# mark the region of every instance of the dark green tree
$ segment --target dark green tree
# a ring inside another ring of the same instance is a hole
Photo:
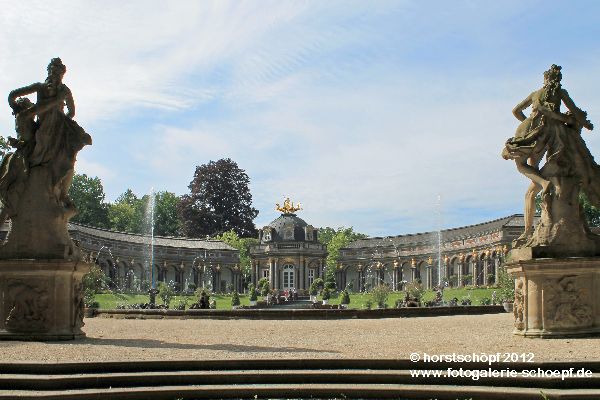
[[[328,256],[326,261],[325,282],[325,286],[331,290],[334,290],[336,286],[335,277],[335,273],[337,266],[341,248],[346,247],[351,242],[358,239],[366,238],[367,235],[355,232],[352,227],[347,228],[343,227],[338,228],[337,230],[329,227],[319,228],[318,239],[322,244],[327,245]]]
[[[180,199],[174,193],[166,191],[160,191],[155,194],[155,200],[154,231],[155,235],[164,236],[179,236],[181,231],[181,226],[177,211],[177,209]]]
[[[111,227],[113,229],[125,232],[146,234],[151,231],[151,214],[149,210],[150,195],[145,195],[139,199],[131,189],[127,189],[127,191],[120,195],[114,203],[110,205],[109,212]],[[180,224],[177,213],[177,205],[180,199],[173,193],[165,191],[155,192],[154,211],[154,234],[158,236],[177,236],[180,232]]]
[[[233,229],[240,237],[253,237],[257,234],[253,221],[259,211],[252,207],[252,196],[249,189],[249,177],[232,159],[221,159],[197,167],[193,179],[189,185],[190,193],[182,197],[178,207],[178,211],[182,224],[183,233],[189,237],[201,237],[221,234]]]
[[[73,179],[69,192],[69,196],[77,208],[78,212],[71,220],[75,222],[102,228],[109,228],[108,204],[104,202],[105,198],[105,194],[101,180],[97,177],[89,177],[85,174],[76,174]]]
[[[251,269],[250,248],[253,245],[259,244],[258,238],[240,238],[234,230],[229,231],[215,237],[217,239],[222,241],[239,250],[240,266],[244,276],[248,277],[251,273]]]
[[[123,232],[136,233],[142,233],[143,221],[143,215],[141,211],[142,206],[141,201],[133,192],[131,189],[128,189],[117,198],[115,202],[110,205],[109,210],[109,217],[111,229]]]

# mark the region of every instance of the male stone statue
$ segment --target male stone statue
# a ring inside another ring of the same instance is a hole
[[[6,240],[0,246],[0,339],[37,340],[68,340],[83,336],[83,297],[82,276],[89,271],[90,265],[84,261],[80,250],[69,236],[67,222],[77,211],[68,195],[78,151],[91,143],[91,137],[74,121],[75,105],[71,91],[62,81],[67,68],[58,57],[49,62],[46,81],[13,90],[7,98],[15,116],[16,138],[9,138],[9,142],[16,150],[4,157],[0,169],[0,199],[2,203],[0,223],[10,218],[10,230]],[[34,93],[37,97],[35,105],[26,96]]]
[[[71,258],[76,250],[68,237],[66,223],[77,211],[68,196],[68,191],[74,174],[74,167],[77,152],[84,146],[91,144],[91,138],[73,119],[75,112],[75,106],[71,92],[62,80],[67,68],[59,58],[53,58],[48,66],[48,75],[45,82],[34,84],[14,90],[8,95],[8,101],[15,116],[17,139],[10,139],[10,143],[18,150],[6,156],[0,168],[0,197],[3,207],[0,217],[0,223],[9,218],[13,221],[7,242],[0,249],[0,258]],[[38,101],[33,105],[25,96],[35,93]],[[67,113],[63,112],[66,104]]]
[[[590,233],[580,210],[578,200],[580,189],[585,192],[592,204],[600,206],[600,168],[595,162],[580,135],[582,127],[592,131],[593,125],[586,119],[587,114],[577,107],[567,92],[561,86],[561,67],[553,65],[544,74],[544,84],[542,88],[530,94],[514,108],[513,113],[521,122],[514,137],[507,140],[502,155],[505,159],[514,159],[518,170],[532,181],[525,197],[525,232],[516,240],[514,247],[552,246],[556,251],[582,250],[588,255],[595,255],[600,241]],[[536,195],[541,192],[542,196],[542,221],[534,233],[533,227]],[[584,244],[578,249],[573,248],[576,240],[583,240]],[[526,118],[522,111],[531,105],[531,114]],[[561,101],[568,108],[567,113],[562,113],[560,109]],[[545,154],[546,162],[540,170],[539,165]]]

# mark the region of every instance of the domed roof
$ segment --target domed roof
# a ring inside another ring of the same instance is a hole
[[[305,228],[309,226],[304,220],[291,213],[283,213],[276,219],[263,229],[263,231],[269,231],[269,227],[271,236],[269,237],[262,236],[263,242],[274,241],[274,242],[283,241],[312,241],[314,240],[312,231],[309,233],[309,237],[307,239],[307,233]]]
[[[304,220],[298,217],[294,214],[281,214],[278,218],[271,222],[268,226],[273,227],[276,231],[280,231],[284,226],[291,225],[301,227],[303,228],[308,225]]]

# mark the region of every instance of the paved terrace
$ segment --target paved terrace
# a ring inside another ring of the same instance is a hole
[[[167,360],[312,358],[397,358],[408,359],[411,353],[445,354],[454,353],[460,354],[509,352],[534,354],[534,361],[600,361],[600,338],[547,340],[524,338],[512,335],[512,314],[488,314],[486,315],[344,320],[184,320],[180,319],[138,320],[99,318],[85,319],[87,338],[69,342],[0,342],[0,359],[4,362],[35,361],[41,362]]]

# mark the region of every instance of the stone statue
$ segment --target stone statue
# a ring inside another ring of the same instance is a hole
[[[581,136],[582,127],[592,131],[593,125],[586,119],[588,114],[577,107],[567,92],[561,86],[561,67],[553,65],[544,74],[544,84],[542,88],[530,94],[514,108],[513,113],[521,122],[514,137],[507,140],[502,153],[503,158],[515,160],[518,170],[532,182],[526,193],[525,200],[525,232],[513,243],[513,248],[534,248],[543,252],[546,256],[593,255],[600,254],[600,241],[598,236],[590,233],[579,205],[579,194],[582,189],[592,204],[600,207],[600,168],[594,161]],[[542,214],[540,222],[534,232],[533,223],[535,208],[535,198],[540,191],[542,198]],[[531,105],[531,114],[527,118],[522,112]],[[569,111],[562,113],[560,109],[562,101]],[[540,163],[545,154],[546,163],[540,169]]]
[[[86,145],[91,145],[91,137],[72,119],[75,115],[75,105],[71,91],[62,81],[66,68],[60,58],[53,58],[47,68],[48,75],[44,83],[36,83],[11,91],[7,99],[15,117],[16,139],[10,137],[9,142],[17,150],[5,157],[0,168],[0,196],[3,206],[0,216],[0,222],[11,219],[11,229],[5,243],[0,246],[0,259],[36,258],[51,259],[76,259],[80,257],[79,251],[68,236],[67,222],[77,211],[67,194],[74,174],[75,155]],[[37,103],[33,105],[25,96],[36,93]]]
[[[74,120],[75,106],[71,90],[61,81],[67,69],[59,58],[53,58],[47,68],[48,75],[45,81],[13,90],[7,99],[15,117],[16,138],[9,138],[8,142],[16,150],[4,157],[0,166],[0,200],[2,204],[0,222],[10,219],[10,230],[6,239],[0,246],[0,339],[33,340],[68,340],[86,336],[82,330],[84,301],[82,279],[91,267],[76,244],[70,238],[67,225],[69,219],[77,212],[68,194],[73,176],[77,152],[91,143],[91,137]],[[36,94],[36,104],[32,103],[25,95]]]

